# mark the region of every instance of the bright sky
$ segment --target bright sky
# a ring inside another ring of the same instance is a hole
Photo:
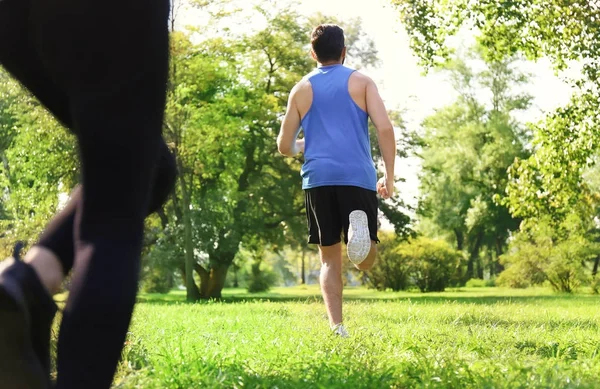
[[[297,2],[299,12],[308,15],[318,12],[337,17],[343,20],[358,17],[362,18],[363,30],[374,40],[382,63],[378,69],[362,69],[378,83],[383,98],[388,108],[396,108],[407,109],[404,117],[411,129],[417,129],[421,121],[436,109],[453,102],[456,95],[451,87],[441,74],[422,75],[416,59],[410,50],[408,37],[398,18],[398,12],[385,0],[301,0]],[[569,87],[555,75],[548,61],[543,60],[538,63],[529,63],[523,68],[534,76],[527,90],[534,98],[534,103],[532,108],[522,116],[523,120],[536,121],[546,112],[566,103],[571,95]],[[396,172],[398,176],[406,179],[406,183],[400,184],[399,188],[402,196],[409,204],[416,205],[415,199],[418,194],[418,178],[419,162],[414,158],[397,162]],[[181,25],[202,23],[203,17],[196,12],[181,12],[179,21]],[[257,27],[253,19],[251,24],[241,25],[236,28],[248,29],[252,26]],[[567,75],[575,76],[576,69]],[[245,4],[251,1],[243,0]]]

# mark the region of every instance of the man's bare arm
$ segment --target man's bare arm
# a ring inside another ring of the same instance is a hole
[[[378,192],[385,198],[393,197],[394,187],[394,168],[396,153],[396,143],[393,126],[389,118],[387,111],[379,93],[377,87],[373,81],[369,79],[367,85],[366,94],[367,112],[376,127],[379,145],[383,158],[385,170],[385,178],[384,182],[378,184]]]
[[[290,93],[286,113],[282,121],[280,132],[277,139],[278,150],[283,155],[292,157],[304,151],[304,140],[297,140],[300,129],[301,119],[296,103],[298,85],[296,85]]]

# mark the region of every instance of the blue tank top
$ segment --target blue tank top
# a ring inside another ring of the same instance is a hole
[[[368,127],[368,114],[355,103],[348,90],[348,81],[354,70],[341,65],[319,67],[305,77],[311,84],[313,93],[312,105],[301,123],[305,139],[305,162],[302,168],[303,190],[321,186],[355,186],[376,191],[376,170],[371,154]]]

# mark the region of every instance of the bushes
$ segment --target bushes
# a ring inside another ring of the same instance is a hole
[[[267,270],[263,270],[258,273],[249,275],[248,284],[247,289],[249,293],[256,293],[265,292],[269,290],[277,281],[277,277],[275,273],[271,271]]]
[[[248,276],[248,284],[247,288],[248,292],[253,293],[267,292],[277,281],[277,275],[270,269],[265,268],[262,266],[262,260],[258,260],[253,262],[251,266],[251,271]]]
[[[450,281],[459,269],[462,256],[458,251],[452,249],[446,242],[422,237],[405,242],[398,242],[393,235],[386,234],[381,236],[381,242],[379,246],[379,259],[373,270],[367,273],[370,286],[380,290],[391,289],[395,291],[406,289],[410,286],[416,286],[423,292],[442,291],[448,286]]]
[[[451,248],[445,241],[428,239],[421,237],[400,245],[398,249],[400,256],[408,262],[408,266],[411,278],[417,287],[423,292],[444,291],[450,280],[460,266],[462,257],[461,253]]]
[[[379,233],[380,241],[378,248],[378,256],[376,264],[371,271],[367,273],[368,277],[367,281],[370,287],[380,290],[390,289],[394,291],[398,291],[407,289],[409,282],[409,272],[408,263],[401,258],[397,250],[399,243],[394,234],[388,233]]]
[[[169,292],[174,286],[174,280],[173,273],[169,271],[164,271],[164,269],[154,268],[146,271],[143,280],[141,284],[141,290],[146,293],[159,293],[164,294]]]
[[[465,286],[469,288],[477,288],[490,287],[494,287],[495,285],[495,280],[493,279],[486,280],[482,279],[474,278],[475,279],[470,279],[466,284]]]
[[[548,221],[543,220],[517,233],[510,244],[508,252],[499,259],[506,266],[506,270],[499,276],[497,281],[498,285],[520,288],[547,283],[556,291],[571,293],[584,283],[589,281],[589,273],[585,266],[586,261],[596,256],[598,252],[598,245],[587,239],[581,221],[576,215],[571,215],[559,229],[552,228]]]

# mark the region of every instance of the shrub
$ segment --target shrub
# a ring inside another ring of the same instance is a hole
[[[555,291],[572,293],[581,285],[590,279],[585,267],[585,261],[596,256],[598,251],[597,245],[586,238],[584,224],[577,215],[571,215],[560,227],[554,227],[546,220],[540,220],[535,225],[531,225],[516,234],[510,244],[508,252],[499,259],[506,266],[506,270],[500,274],[497,281],[499,285],[521,288],[548,282]]]
[[[526,276],[526,272],[522,271],[520,264],[517,263],[506,268],[497,278],[496,283],[499,286],[513,288],[517,289],[518,288],[523,289],[531,286],[531,280]]]
[[[473,288],[478,288],[487,287],[487,281],[482,279],[473,278],[468,281],[467,280],[466,287]]]
[[[174,281],[172,272],[163,269],[157,268],[153,268],[146,271],[143,279],[142,284],[141,290],[146,293],[168,293],[174,286]]]
[[[591,278],[590,285],[591,290],[592,288],[592,293],[597,295],[598,294],[600,293],[600,278],[596,276],[595,276]]]
[[[378,245],[378,256],[376,264],[371,270],[367,272],[367,285],[378,290],[385,290],[390,289],[394,291],[404,290],[408,287],[409,283],[408,279],[409,275],[409,271],[408,264],[405,258],[401,257],[397,250],[400,243],[393,233],[379,233],[380,242]]]
[[[444,291],[450,280],[460,267],[461,263],[462,254],[454,249],[445,241],[429,239],[430,238],[419,237],[401,245],[398,249],[398,253],[407,261],[411,277],[415,285],[423,292]]]
[[[252,269],[248,276],[248,284],[247,288],[248,292],[253,293],[267,292],[276,282],[277,280],[277,275],[270,269],[261,269],[261,265],[262,261],[252,264]]]
[[[378,258],[374,268],[367,273],[369,286],[381,290],[390,289],[394,291],[404,290],[413,285],[418,287],[422,292],[443,291],[455,278],[460,269],[462,255],[444,241],[430,239],[422,237],[401,242],[392,234],[380,234],[380,243],[378,247]]]

